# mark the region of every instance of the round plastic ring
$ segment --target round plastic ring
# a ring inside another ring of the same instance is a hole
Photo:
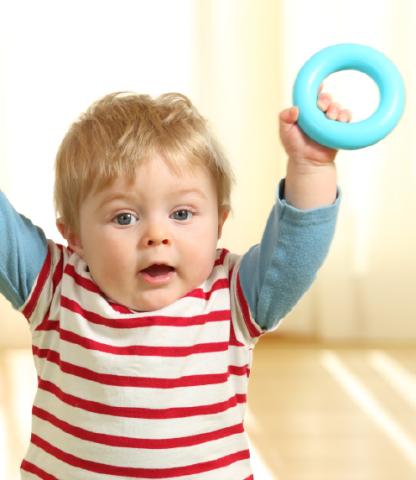
[[[299,115],[298,124],[303,131],[316,142],[328,147],[339,149],[356,149],[365,147],[376,143],[385,137],[397,125],[403,112],[405,96],[403,80],[397,68],[384,54],[368,46],[347,43],[335,45],[325,48],[314,55],[304,64],[297,76],[293,90],[293,104],[299,108]],[[329,119],[317,106],[317,99],[319,87],[323,80],[331,74],[342,70],[356,70],[362,72],[372,78],[379,88],[380,100],[376,111],[368,118],[359,122],[343,123]]]

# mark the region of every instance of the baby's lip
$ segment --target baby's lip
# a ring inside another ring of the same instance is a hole
[[[139,273],[142,280],[148,285],[152,287],[160,287],[169,284],[173,279],[176,271],[175,268],[167,264],[161,263],[154,263],[143,269]]]
[[[148,275],[155,278],[159,277],[163,277],[170,274],[170,273],[175,271],[175,268],[167,264],[163,263],[154,263],[145,268],[140,271],[140,273]]]

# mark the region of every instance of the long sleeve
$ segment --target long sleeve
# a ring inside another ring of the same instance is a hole
[[[334,234],[337,215],[339,207],[339,196],[331,206],[308,210],[300,210],[288,204],[283,198],[284,184],[284,179],[280,184],[276,203],[271,212],[260,244],[253,246],[242,258],[239,272],[242,289],[249,306],[251,314],[259,326],[266,331],[273,328],[292,308],[312,283],[327,254]]]
[[[43,264],[47,254],[47,241],[43,232],[37,227],[32,224],[29,219],[17,213],[9,202],[4,194],[0,191],[0,291],[12,304],[16,308],[21,307],[29,295],[35,280]]]

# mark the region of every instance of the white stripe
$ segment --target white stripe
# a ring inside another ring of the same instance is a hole
[[[165,438],[194,435],[242,423],[241,405],[237,405],[220,414],[216,413],[208,415],[199,415],[188,417],[161,419],[149,419],[121,417],[95,413],[65,404],[58,399],[52,394],[39,390],[35,404],[41,408],[51,413],[69,424],[88,430],[111,435],[118,435],[151,438]],[[217,423],[220,418],[221,424]]]
[[[50,364],[42,371],[43,379],[57,385],[65,392],[90,401],[103,403],[119,407],[155,408],[159,409],[181,407],[193,407],[199,405],[209,405],[227,401],[236,392],[230,389],[230,384],[226,383],[214,385],[206,385],[195,387],[184,387],[172,389],[160,389],[110,386],[101,384],[60,372],[59,367],[54,364]]]
[[[212,292],[211,297],[207,300],[195,297],[184,297],[169,305],[159,310],[150,312],[152,316],[181,317],[186,317],[191,318],[195,315],[199,315],[212,312],[212,305],[215,305],[215,311],[229,309],[229,289],[220,289]],[[76,284],[71,276],[64,276],[63,280],[64,288],[64,295],[80,304],[86,310],[96,313],[105,317],[129,319],[127,318],[146,318],[150,314],[146,312],[119,313],[100,295]]]
[[[13,480],[39,480],[39,476],[28,472],[22,471],[22,476],[16,477],[16,479],[10,479]],[[8,478],[7,480],[9,480]]]
[[[410,373],[402,366],[390,356],[380,351],[372,351],[369,355],[369,362],[374,369],[399,393],[403,399],[409,403],[414,408],[416,408],[416,375]]]
[[[120,355],[94,350],[90,350],[75,344],[61,342],[60,357],[61,361],[65,361],[100,374],[118,375],[131,377],[162,378],[175,379],[181,377],[197,375],[209,375],[226,374],[230,360],[227,351],[199,354],[183,357],[174,357],[130,355]],[[244,362],[241,366],[247,366]]]
[[[64,463],[49,455],[34,445],[32,445],[27,459],[33,463],[37,462],[42,465],[45,465],[45,470],[60,479],[67,479],[98,480],[104,480],[103,475],[72,467]],[[201,474],[196,475],[165,478],[164,480],[189,480],[193,477],[199,480],[243,479],[249,476],[249,469],[247,460],[235,462],[235,463],[226,467]],[[120,480],[120,477],[106,474],[105,480]],[[32,480],[32,474],[23,473],[22,480]],[[255,479],[258,480],[263,480],[262,476]],[[105,463],[105,458],[101,460]]]
[[[187,326],[185,327],[153,326],[140,328],[123,328],[115,329],[100,325],[95,324],[84,319],[82,316],[63,310],[60,326],[63,329],[85,338],[91,339],[98,342],[118,347],[133,345],[172,347],[186,347],[202,343],[209,343],[228,342],[230,334],[230,325],[229,321],[209,322],[204,325]],[[45,345],[47,349],[52,341],[50,337],[55,336],[59,339],[59,332],[54,330],[50,330],[41,336],[39,335],[34,339],[34,343],[41,349],[43,341]],[[243,348],[241,347],[230,347],[233,348]]]
[[[80,315],[63,309],[61,313],[60,324],[61,328],[72,332],[83,337],[91,339],[101,343],[110,344],[114,346],[139,345],[154,346],[185,346],[194,345],[199,343],[228,342],[230,334],[230,323],[228,320],[216,321],[209,321],[202,325],[187,326],[183,327],[156,325],[133,328],[112,328],[107,326],[96,324],[87,320]],[[53,335],[53,330],[47,333]],[[117,320],[116,318],[113,320],[116,325]]]
[[[246,439],[244,433],[234,435],[200,444],[187,447],[181,446],[176,448],[156,449],[151,449],[109,446],[77,438],[34,416],[33,421],[33,429],[34,433],[40,432],[40,436],[55,447],[77,457],[87,461],[101,463],[107,465],[123,467],[157,469],[186,467],[190,465],[207,462],[218,459],[225,455],[247,449]]]
[[[380,404],[368,390],[332,351],[324,351],[321,356],[321,362],[324,367],[347,392],[360,407],[373,421],[390,439],[408,461],[412,465],[416,466],[416,444],[412,440],[400,427],[390,415],[384,410]]]

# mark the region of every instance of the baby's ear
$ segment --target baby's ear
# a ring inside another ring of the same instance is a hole
[[[69,247],[80,256],[82,257],[83,250],[81,242],[79,235],[74,232],[61,218],[57,218],[56,225],[59,231],[62,236],[67,242]]]
[[[225,222],[230,212],[230,208],[224,206],[219,209],[218,222],[218,239],[221,238],[222,233],[222,229]]]

